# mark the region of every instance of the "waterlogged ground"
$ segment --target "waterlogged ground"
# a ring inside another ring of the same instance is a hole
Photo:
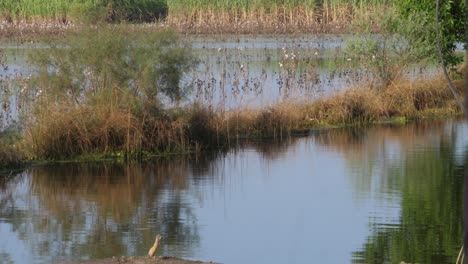
[[[375,80],[374,75],[348,54],[344,51],[346,43],[353,40],[357,36],[343,35],[307,35],[267,36],[263,35],[255,36],[229,36],[199,36],[188,39],[200,61],[199,67],[186,78],[185,82],[193,86],[192,99],[201,101],[207,104],[224,109],[239,107],[262,107],[285,100],[313,100],[318,97],[331,94],[353,86],[364,85]],[[403,74],[412,79],[424,78],[432,76],[437,72],[433,66],[423,65],[413,65]],[[378,60],[383,58],[369,57],[368,60]]]
[[[346,42],[356,37],[351,36],[333,35],[242,36],[225,35],[227,36],[187,36],[182,38],[192,46],[199,63],[193,71],[184,76],[181,85],[189,87],[187,96],[188,102],[197,101],[221,110],[227,110],[240,107],[264,107],[285,100],[301,100],[309,101],[344,89],[352,86],[363,85],[374,80],[372,73],[350,57],[343,51]],[[1,44],[0,49],[0,102],[9,102],[3,108],[4,120],[17,118],[24,84],[34,73],[27,59],[28,55],[39,49],[48,48],[44,43],[29,42],[20,44]],[[436,73],[435,67],[424,65],[414,65],[404,74],[413,79],[431,77]],[[381,58],[367,58],[372,61]],[[13,80],[21,80],[17,84]]]
[[[127,255],[145,255],[158,232],[164,237],[156,254],[224,263],[397,263],[454,263],[461,244],[462,224],[462,184],[468,146],[468,125],[458,121],[432,122],[399,126],[385,126],[316,132],[307,137],[287,140],[283,143],[265,142],[243,143],[225,152],[207,153],[194,157],[182,157],[131,164],[109,163],[65,164],[31,168],[0,181],[0,263],[46,263]]]

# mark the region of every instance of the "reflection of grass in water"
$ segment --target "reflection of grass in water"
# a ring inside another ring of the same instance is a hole
[[[49,225],[44,225],[39,216],[31,223],[35,233],[47,234],[55,236],[66,245],[72,241],[75,248],[73,255],[81,259],[85,256],[92,258],[101,258],[116,255],[144,255],[153,242],[156,231],[165,237],[164,244],[174,249],[182,246],[184,254],[189,254],[198,243],[198,229],[190,205],[179,198],[191,179],[187,174],[190,168],[187,158],[177,158],[173,161],[157,160],[147,163],[101,163],[59,164],[31,169],[31,192],[34,197],[38,197],[41,207],[40,215],[47,215]],[[83,235],[78,242],[73,235],[77,229]],[[172,194],[167,197],[167,190]],[[51,230],[55,230],[52,235]]]

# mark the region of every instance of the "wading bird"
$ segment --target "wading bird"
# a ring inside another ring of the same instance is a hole
[[[150,249],[148,253],[148,256],[151,257],[153,256],[158,246],[160,241],[163,238],[158,234],[157,233],[154,244]]]

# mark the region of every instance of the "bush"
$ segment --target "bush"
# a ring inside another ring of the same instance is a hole
[[[184,141],[176,130],[180,130],[176,121],[164,116],[166,106],[165,101],[180,102],[189,91],[189,87],[181,87],[180,78],[195,62],[188,48],[177,42],[177,38],[172,32],[164,32],[148,34],[132,33],[115,29],[110,26],[98,29],[89,29],[66,39],[64,43],[52,43],[51,49],[35,50],[31,57],[36,73],[29,84],[29,93],[33,98],[36,107],[29,116],[26,141],[32,147],[32,151],[38,158],[67,158],[77,155],[91,153],[113,153],[117,152],[132,153],[147,150],[154,151],[162,145],[169,145]],[[156,128],[161,136],[153,136]]]
[[[121,21],[119,20],[133,21],[150,22],[161,19],[167,16],[168,8],[167,1],[163,0],[108,0],[104,2],[106,7],[109,12],[107,18],[110,21]]]
[[[380,33],[379,35],[371,34],[371,29],[368,30],[369,34],[365,37],[359,36],[355,39],[347,43],[345,52],[351,57],[358,61],[360,65],[371,71],[382,86],[380,87],[385,87],[401,79],[405,70],[412,65],[435,59],[435,42],[429,42],[425,36],[425,32],[433,30],[430,26],[429,20],[434,19],[424,14],[417,13],[413,13],[405,17],[400,17],[392,12],[388,12],[375,20]]]

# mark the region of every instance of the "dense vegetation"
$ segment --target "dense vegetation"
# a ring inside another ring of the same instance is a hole
[[[36,71],[22,91],[31,102],[24,108],[25,126],[21,140],[9,140],[7,152],[0,154],[0,159],[9,164],[25,156],[35,159],[66,159],[86,155],[140,157],[145,153],[159,153],[192,151],[203,147],[229,144],[232,139],[248,136],[264,136],[281,137],[315,127],[339,126],[356,123],[374,123],[402,117],[406,119],[439,113],[455,113],[455,103],[448,89],[441,89],[443,83],[433,81],[413,84],[401,79],[402,73],[411,63],[433,59],[433,35],[426,33],[433,27],[431,13],[408,9],[409,0],[396,5],[387,1],[291,1],[286,5],[272,0],[236,2],[192,1],[185,5],[174,0],[168,2],[169,15],[189,12],[199,19],[209,12],[213,15],[226,15],[226,22],[250,16],[258,18],[267,13],[284,22],[288,18],[301,20],[297,12],[322,12],[319,18],[329,22],[364,14],[372,7],[393,7],[383,15],[361,22],[370,33],[377,26],[381,33],[381,37],[349,44],[347,53],[383,82],[364,89],[353,89],[309,103],[285,102],[263,109],[240,109],[229,111],[218,111],[212,107],[200,104],[184,105],[184,98],[191,90],[180,85],[182,76],[197,63],[188,47],[179,42],[175,33],[165,32],[147,34],[112,25],[102,25],[72,32],[65,38],[48,43],[52,48],[35,50],[30,60]],[[151,20],[163,13],[165,3],[156,1],[119,1],[115,0],[68,2],[62,5],[56,2],[45,5],[43,1],[34,2],[3,1],[0,5],[6,17],[12,14],[20,17],[56,17],[82,8],[84,14],[103,14],[107,20]],[[460,34],[445,26],[445,34]],[[452,47],[447,45],[446,56],[453,56]],[[452,45],[454,39],[449,37],[445,43]],[[405,10],[396,16],[394,10]],[[17,149],[22,153],[14,156],[5,153],[20,153]]]
[[[187,152],[206,147],[229,145],[231,141],[241,137],[262,136],[280,138],[312,128],[383,122],[397,118],[408,119],[437,114],[451,114],[456,113],[454,100],[448,89],[441,89],[445,83],[432,80],[415,84],[398,80],[376,89],[371,87],[350,89],[327,98],[305,103],[285,102],[263,109],[240,108],[232,111],[220,111],[208,105],[182,103],[188,90],[180,85],[180,78],[195,62],[188,48],[178,43],[174,34],[166,32],[148,36],[137,33],[129,33],[114,27],[103,27],[72,36],[61,43],[53,43],[52,49],[37,50],[30,60],[38,70],[28,87],[29,94],[33,95],[34,105],[29,111],[23,144],[28,156],[35,159],[65,159],[91,155],[138,157],[147,153]],[[68,49],[60,48],[68,42]],[[462,84],[458,83],[457,87],[461,91]],[[93,44],[96,49],[87,49]]]
[[[280,28],[293,27],[288,30],[306,30],[306,26],[319,26],[328,23],[340,24],[344,25],[349,24],[349,20],[369,19],[392,5],[388,0],[355,0],[351,1],[337,0],[317,0],[295,1],[271,0],[243,0],[235,1],[219,0],[215,1],[207,0],[102,0],[73,0],[69,1],[61,0],[46,1],[38,0],[5,0],[0,2],[0,15],[5,20],[11,22],[22,20],[52,20],[65,22],[72,21],[138,21],[149,22],[164,18],[168,14],[167,21],[174,26],[183,30],[213,26],[212,31],[217,26],[224,26],[226,31],[236,27],[237,31],[261,27],[265,28],[272,27]]]
[[[178,143],[184,139],[180,125],[166,114],[164,101],[178,102],[184,97],[185,89],[178,84],[183,73],[187,71],[195,61],[191,55],[189,48],[177,43],[177,37],[168,31],[150,35],[131,33],[114,28],[89,29],[77,35],[73,34],[63,43],[51,43],[52,48],[35,52],[31,58],[31,63],[37,68],[36,73],[27,88],[34,105],[26,116],[30,117],[26,130],[26,144],[35,156],[46,159],[53,158],[66,158],[77,154],[100,153],[124,153],[128,154],[176,148]],[[63,45],[67,45],[68,49],[62,49]]]
[[[60,20],[65,22],[71,19],[89,21],[93,22],[98,20],[115,21],[127,20],[128,21],[153,21],[167,15],[168,7],[165,0],[54,0],[50,1],[36,0],[4,0],[0,2],[0,14],[8,21],[12,21],[20,19],[47,19]]]

